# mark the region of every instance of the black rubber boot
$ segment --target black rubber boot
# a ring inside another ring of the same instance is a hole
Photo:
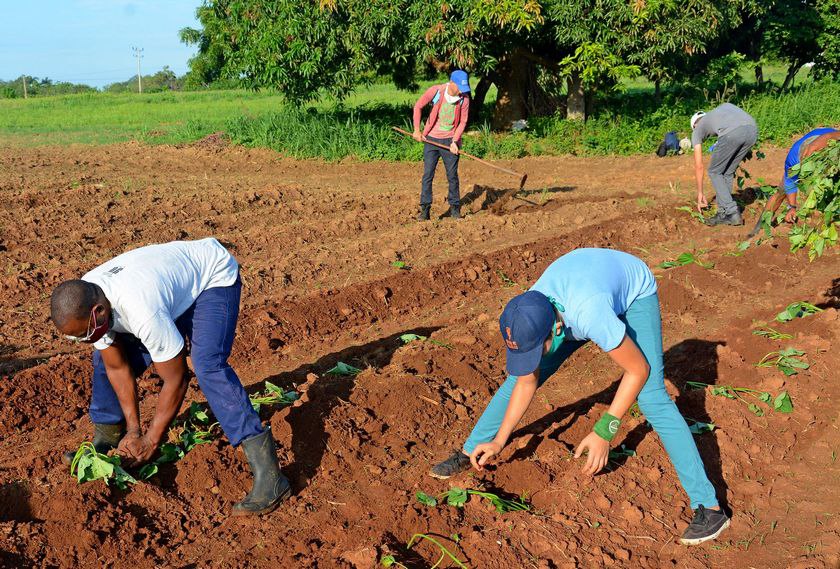
[[[460,203],[459,205],[451,205],[450,208],[450,218],[456,220],[461,219],[460,207]]]
[[[125,423],[113,424],[100,424],[94,423],[94,430],[93,445],[98,453],[106,454],[112,449],[116,448],[125,433]],[[64,453],[61,460],[67,465],[71,465],[77,451],[75,450],[69,450]]]
[[[269,427],[265,432],[246,439],[241,443],[254,477],[252,489],[244,499],[233,506],[233,515],[256,515],[270,512],[291,495],[291,487],[288,480],[281,472],[277,460],[275,443]]]
[[[722,212],[718,212],[716,215],[705,220],[705,225],[710,226],[724,225],[739,226],[744,224],[743,220],[739,212],[737,212],[730,214],[726,214]]]
[[[421,204],[419,212],[416,219],[419,221],[428,221],[430,218],[430,214],[431,204]]]

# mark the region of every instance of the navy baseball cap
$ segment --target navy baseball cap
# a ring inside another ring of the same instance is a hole
[[[506,355],[506,368],[509,374],[516,376],[528,375],[537,369],[543,352],[544,342],[549,336],[556,321],[555,310],[548,297],[540,292],[531,290],[514,297],[506,306],[499,320],[500,330],[507,346]]]
[[[450,76],[450,81],[456,84],[458,88],[460,93],[468,93],[471,91],[467,72],[459,69],[452,72]]]

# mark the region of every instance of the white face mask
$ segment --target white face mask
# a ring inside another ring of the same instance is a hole
[[[457,95],[453,96],[448,93],[448,91],[444,91],[445,100],[450,104],[454,104],[458,102],[460,98],[461,97]]]

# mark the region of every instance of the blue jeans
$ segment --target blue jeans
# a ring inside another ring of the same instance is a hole
[[[436,168],[439,158],[443,160],[448,182],[448,201],[451,206],[460,206],[460,193],[458,171],[459,155],[454,154],[447,149],[446,150],[427,143],[424,146],[424,173],[422,178],[420,202],[421,205],[430,205],[432,201],[432,186]],[[449,147],[452,142],[452,138],[442,139],[427,136],[426,139]]]
[[[201,293],[191,307],[175,321],[177,328],[190,343],[190,352],[196,377],[212,411],[233,446],[237,446],[241,441],[264,431],[260,418],[251,405],[248,397],[238,377],[227,361],[232,347],[238,317],[242,283],[238,280],[233,286],[208,289]],[[124,418],[118,399],[109,381],[100,352],[94,349],[93,360],[93,385],[90,409],[90,417],[94,423],[115,424],[122,422]],[[151,363],[150,355],[143,345],[133,336],[128,334],[118,334],[130,366],[137,376],[143,373]]]
[[[705,469],[689,428],[665,389],[661,323],[658,296],[652,295],[633,302],[621,319],[625,322],[627,335],[638,345],[650,367],[650,374],[638,397],[639,407],[660,438],[694,509],[701,505],[709,509],[718,506],[714,488],[706,476]],[[462,448],[468,455],[478,444],[493,440],[500,427],[517,378],[510,375],[491,400]],[[539,385],[543,384],[575,350],[584,345],[584,341],[565,341],[555,353],[541,360]]]

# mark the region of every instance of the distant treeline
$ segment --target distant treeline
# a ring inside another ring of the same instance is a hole
[[[27,96],[50,96],[102,91],[112,93],[138,92],[137,76],[135,75],[123,81],[109,84],[100,89],[84,84],[58,81],[54,81],[48,78],[25,76]],[[223,82],[209,86],[192,83],[187,75],[178,76],[167,66],[153,74],[142,76],[142,88],[144,93],[171,91],[223,88],[230,88],[228,84]],[[24,98],[24,75],[15,79],[7,81],[0,80],[0,98]]]

